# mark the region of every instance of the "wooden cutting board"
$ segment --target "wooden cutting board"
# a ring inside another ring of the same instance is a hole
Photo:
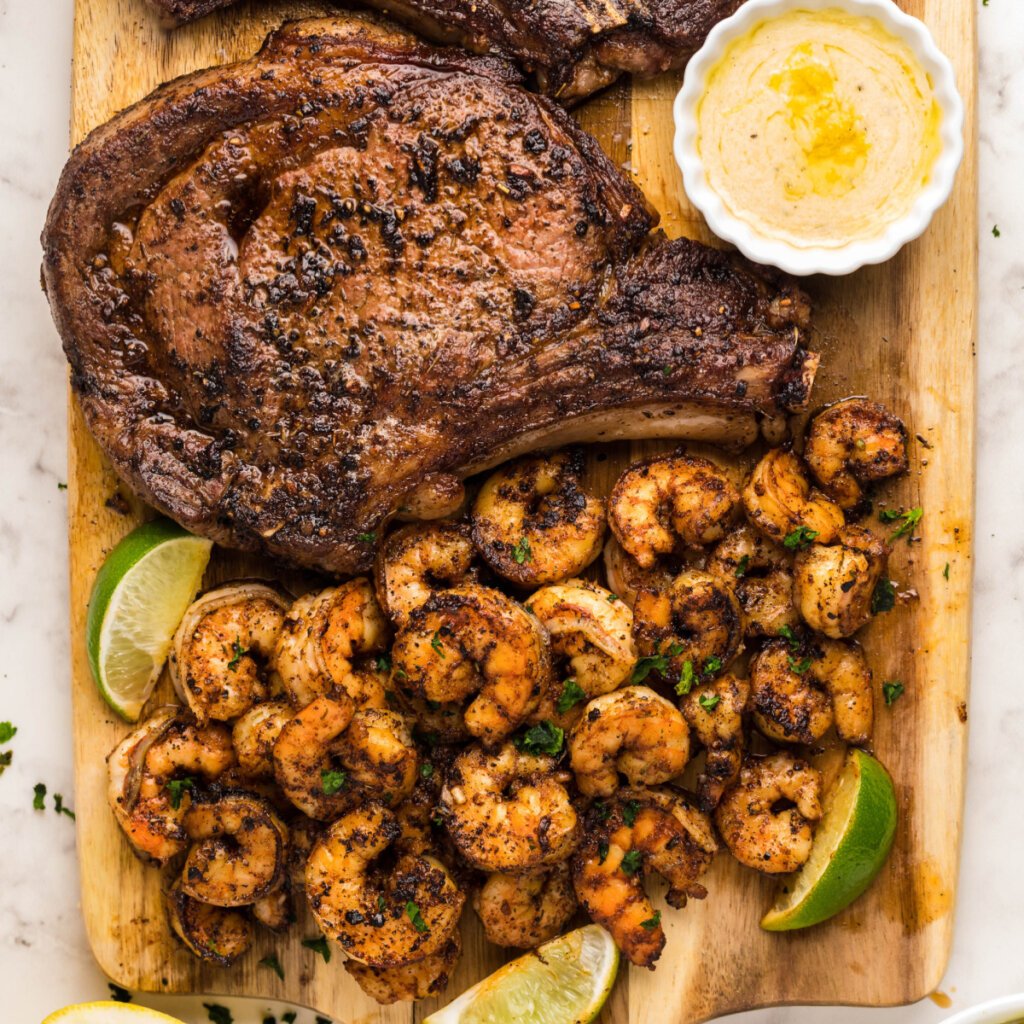
[[[924,236],[889,263],[840,280],[812,279],[823,360],[815,401],[864,392],[895,409],[915,433],[911,473],[885,494],[891,502],[925,509],[917,543],[898,542],[891,572],[902,588],[916,592],[904,608],[871,624],[864,639],[877,681],[901,679],[907,695],[891,709],[879,707],[874,749],[895,777],[902,816],[894,854],[870,893],[826,926],[787,936],[765,934],[756,926],[775,885],[722,855],[710,871],[708,900],[665,915],[668,944],[656,971],[624,970],[600,1020],[617,1024],[688,1024],[738,1010],[792,1003],[886,1005],[915,1001],[937,987],[951,944],[965,767],[974,459],[976,252],[975,86],[977,54],[972,0],[901,0],[900,6],[925,20],[956,68],[967,111],[967,153],[953,197]],[[202,965],[171,941],[162,913],[160,873],[133,858],[106,806],[104,756],[126,731],[97,696],[86,661],[83,625],[90,585],[105,555],[146,513],[120,485],[89,436],[73,399],[69,414],[72,682],[83,915],[97,961],[113,980],[129,988],[289,998],[342,1021],[420,1021],[437,1003],[379,1009],[349,980],[336,956],[327,964],[298,941],[316,932],[307,916],[286,940],[262,934],[254,950],[230,971]],[[248,56],[282,18],[325,11],[318,2],[253,3],[166,34],[142,0],[78,0],[75,18],[72,141],[165,80],[200,67]],[[687,204],[672,156],[671,100],[681,76],[674,74],[652,82],[618,85],[578,111],[581,121],[637,180],[660,211],[666,232],[709,238],[701,219]],[[502,952],[483,943],[473,912],[464,914],[465,953],[448,991],[455,995],[504,961]],[[217,554],[210,579],[269,569],[239,557]],[[606,487],[631,452],[623,445],[591,473],[594,484]],[[285,969],[285,981],[257,962],[273,950]]]

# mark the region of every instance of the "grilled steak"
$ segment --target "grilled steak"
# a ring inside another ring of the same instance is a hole
[[[714,25],[737,9],[742,0],[355,0],[396,17],[428,39],[447,44],[457,44],[477,53],[490,53],[517,60],[534,75],[539,89],[570,103],[608,84],[625,72],[648,76],[683,66]],[[231,4],[236,0],[151,0],[173,22],[190,20]]]
[[[419,46],[374,26],[322,20],[286,25],[249,61],[178,78],[92,133],[74,152],[60,180],[43,235],[45,284],[88,426],[117,469],[142,497],[192,530],[222,543],[341,573],[370,565],[373,535],[404,505],[423,515],[441,514],[459,498],[462,477],[522,450],[584,438],[679,436],[750,441],[759,415],[804,406],[817,362],[803,347],[809,307],[802,292],[772,273],[693,242],[649,236],[654,218],[639,192],[562,109],[516,85],[514,71],[492,59]]]

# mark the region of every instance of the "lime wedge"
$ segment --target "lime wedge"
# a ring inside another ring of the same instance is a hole
[[[761,921],[761,927],[769,931],[786,931],[808,927],[830,918],[849,905],[866,890],[884,865],[892,845],[898,817],[896,796],[891,778],[880,762],[860,749],[852,749],[848,754],[836,783],[827,795],[809,859],[799,871],[789,877],[784,890],[772,908]]]
[[[148,1008],[127,1003],[108,1001],[98,1001],[70,1006],[55,1012],[46,1017],[42,1024],[184,1024],[178,1019]]]
[[[86,626],[87,650],[92,671],[101,695],[123,719],[136,722],[165,662],[177,625],[198,591],[211,554],[212,542],[193,536],[168,520],[158,519],[139,526],[110,552],[96,577],[89,602]]]
[[[504,966],[425,1020],[423,1024],[525,1024],[586,1024],[595,1018],[609,995],[618,970],[619,952],[609,934],[598,925],[589,925],[554,939]]]

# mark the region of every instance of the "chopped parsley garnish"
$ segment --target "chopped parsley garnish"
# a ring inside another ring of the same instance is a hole
[[[47,793],[47,789],[44,783],[39,783],[34,786],[33,808],[36,810],[45,810],[45,797]]]
[[[428,926],[421,914],[418,905],[412,901],[408,901],[405,907],[405,911],[416,931],[420,933],[428,932]]]
[[[872,595],[871,604],[872,615],[891,611],[896,605],[896,589],[891,579],[882,576],[877,583]]]
[[[948,561],[945,565],[943,572],[943,577],[948,581],[950,577],[950,564]]]
[[[709,675],[719,671],[722,667],[722,662],[720,657],[716,656],[712,656],[705,660],[702,672],[703,675]]]
[[[654,916],[641,922],[640,921],[640,926],[646,930],[653,930],[659,926],[661,918],[661,910],[656,910]]]
[[[0,743],[6,743],[10,741],[18,731],[16,726],[13,726],[11,722],[5,721],[0,723]]]
[[[0,775],[2,775],[6,768],[10,766],[13,760],[13,751],[6,751],[0,752]]]
[[[529,728],[523,735],[514,741],[516,748],[525,753],[533,755],[546,754],[553,756],[557,755],[562,751],[564,740],[564,730],[557,726],[549,720],[545,719],[540,723]]]
[[[622,870],[626,875],[631,876],[635,875],[639,870],[642,864],[642,855],[640,851],[636,850],[630,850],[623,856],[620,866]]]
[[[172,808],[176,810],[180,808],[183,796],[186,790],[193,790],[195,785],[194,780],[190,777],[186,777],[181,779],[174,779],[168,782],[166,787],[170,795],[170,801]]]
[[[796,636],[792,628],[788,625],[784,625],[778,629],[778,634],[787,641],[792,650],[797,650],[800,645],[800,641]]]
[[[528,540],[524,535],[512,549],[512,556],[514,560],[518,565],[522,565],[532,559],[532,550]]]
[[[923,517],[923,509],[919,506],[904,510],[884,509],[879,512],[879,518],[882,522],[899,524],[890,536],[890,540],[895,540],[905,536],[911,536]]]
[[[607,841],[602,840],[598,842],[598,847],[599,864],[603,864],[607,858],[609,850],[609,845]]]
[[[76,820],[76,815],[72,810],[64,805],[62,795],[59,793],[54,793],[54,809],[55,813],[62,814],[68,817],[72,820]]]
[[[314,1019],[314,1024],[333,1024],[332,1020],[328,1018],[321,1015],[317,1015]]]
[[[808,656],[798,661],[792,657],[788,658],[790,670],[799,675],[806,673],[813,662]]]
[[[258,961],[258,966],[266,967],[274,971],[283,982],[285,977],[284,970],[276,954],[271,954]]]
[[[692,660],[686,660],[683,664],[680,677],[675,687],[675,691],[678,695],[683,696],[689,693],[694,684],[695,678]]]
[[[374,532],[364,532],[356,534],[357,541],[364,543],[375,543],[377,538],[376,533]]]
[[[281,1019],[283,1024],[295,1024],[297,1017],[296,1011],[288,1011],[283,1013]]]
[[[785,536],[783,543],[786,548],[790,550],[795,550],[805,548],[819,536],[819,531],[812,530],[805,526],[799,526],[793,531]]]
[[[130,992],[124,988],[112,982],[108,982],[108,987],[110,991],[110,996],[113,1001],[117,1002],[126,1003],[131,1002],[132,996]]]
[[[744,577],[748,568],[750,560],[750,556],[745,554],[740,559],[734,572],[734,576],[739,579]]]
[[[434,766],[429,762],[424,762],[420,768],[420,776],[424,779],[430,779],[434,773]]]
[[[58,490],[62,491],[66,491],[68,488],[68,484],[64,482],[58,482],[57,484]]]
[[[634,668],[631,680],[633,684],[642,683],[653,670],[663,674],[668,668],[670,658],[676,657],[684,651],[683,645],[676,643],[671,645],[666,653],[660,653],[660,643],[657,643],[653,655],[641,657]]]
[[[242,647],[238,637],[232,642],[232,657],[227,666],[230,671],[236,672],[241,658],[249,653],[249,649]]]
[[[328,796],[336,794],[346,786],[347,780],[347,774],[344,770],[336,769],[330,770],[322,770],[321,775],[322,789],[324,794]]]
[[[720,703],[721,697],[717,694],[703,694],[698,697],[698,702],[703,709],[710,712]]]
[[[443,650],[441,637],[439,631],[435,631],[431,640],[431,646],[437,655],[442,659],[446,659],[446,656]]]
[[[886,706],[890,706],[904,694],[905,690],[905,686],[901,681],[895,680],[884,682],[882,686],[883,695]]]
[[[623,820],[627,826],[632,827],[641,808],[639,801],[635,800],[629,800],[623,805],[622,812]]]
[[[213,1024],[233,1024],[234,1019],[229,1009],[221,1004],[212,1004],[203,1002],[203,1006],[208,1011],[208,1020]]]
[[[322,956],[325,963],[330,962],[331,956],[331,950],[327,940],[323,935],[315,938],[301,940],[302,946]]]
[[[617,602],[619,599],[618,595],[614,593],[609,593],[607,599],[608,602],[611,603]]]
[[[603,822],[607,821],[611,813],[611,809],[605,801],[599,800],[594,802],[592,808],[597,816],[599,821]]]
[[[574,678],[569,678],[565,682],[556,703],[556,709],[559,714],[564,714],[574,706],[582,701],[586,700],[586,694]]]
[[[386,654],[381,654],[376,658],[375,665],[377,671],[384,672],[390,671],[392,665],[390,657]]]
[[[993,225],[992,229],[992,233],[993,237],[998,238],[1002,235],[998,226],[999,225]],[[983,6],[988,6],[988,0],[983,0]]]

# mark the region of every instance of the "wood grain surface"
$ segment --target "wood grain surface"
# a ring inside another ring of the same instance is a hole
[[[774,884],[721,855],[709,873],[707,900],[664,914],[669,943],[656,971],[624,970],[600,1019],[608,1024],[688,1024],[742,1009],[791,1003],[888,1005],[917,1000],[937,986],[951,943],[965,765],[974,457],[976,250],[975,88],[976,54],[973,5],[969,0],[900,0],[902,8],[924,19],[955,66],[967,110],[967,153],[953,196],[925,235],[887,264],[839,280],[811,279],[823,360],[814,402],[864,392],[901,414],[917,437],[912,447],[912,472],[883,495],[891,502],[925,509],[917,543],[898,542],[891,571],[908,600],[896,613],[879,617],[863,637],[877,680],[901,679],[907,695],[891,709],[879,707],[873,747],[896,781],[902,818],[893,855],[871,892],[831,922],[802,934],[769,935],[756,924],[773,897]],[[131,988],[291,998],[339,1021],[418,1022],[438,1004],[378,1008],[347,978],[337,953],[329,964],[299,943],[316,932],[308,917],[285,939],[261,933],[252,952],[229,971],[203,965],[171,940],[163,915],[160,873],[135,860],[106,806],[104,756],[126,731],[98,696],[87,665],[83,626],[93,575],[112,546],[148,513],[127,493],[90,439],[73,399],[69,411],[72,682],[82,910],[97,962],[114,981]],[[317,2],[250,3],[175,32],[165,33],[142,0],[78,0],[75,24],[72,141],[166,79],[211,64],[247,56],[282,18],[325,11]],[[577,111],[582,122],[637,180],[660,210],[667,233],[709,238],[701,219],[687,204],[671,152],[671,103],[679,75],[650,82],[618,85]],[[505,961],[504,953],[485,944],[472,911],[464,915],[465,954],[448,989],[452,996]],[[607,448],[604,461],[590,464],[593,484],[605,488],[632,453],[652,450],[648,444]],[[218,552],[210,581],[240,573],[274,575],[272,567]],[[286,973],[284,982],[257,961],[275,951]]]

